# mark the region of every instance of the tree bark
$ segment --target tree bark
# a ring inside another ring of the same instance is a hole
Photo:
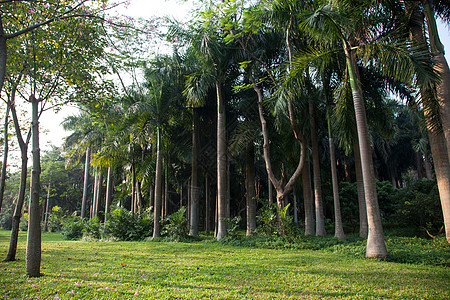
[[[112,200],[113,182],[112,174],[112,170],[111,166],[108,167],[107,180],[106,195],[105,208],[105,212],[104,221],[106,224],[108,214],[110,213],[110,208]]]
[[[199,214],[199,198],[198,175],[198,141],[199,130],[198,123],[198,113],[196,108],[192,109],[193,114],[192,137],[192,152],[191,175],[191,198],[190,221],[190,227],[189,236],[198,236]]]
[[[48,232],[48,222],[49,208],[50,196],[51,184],[49,181],[48,187],[46,203],[45,210],[44,228],[44,232]]]
[[[368,225],[369,229],[366,250],[366,257],[377,258],[383,258],[387,257],[387,250],[385,245],[384,236],[378,202],[374,171],[369,136],[367,121],[364,103],[360,86],[360,81],[357,72],[357,67],[355,55],[346,41],[344,41],[344,50],[346,55],[347,67],[349,75],[354,105],[357,128],[358,138],[360,146],[361,162],[367,211]]]
[[[302,174],[303,196],[304,200],[305,222],[305,235],[314,235],[315,231],[314,222],[314,212],[312,194],[311,182],[310,173],[310,167],[309,160],[306,161],[302,170]]]
[[[32,96],[31,95],[32,113],[32,159],[33,161],[31,177],[31,189],[32,191],[29,206],[29,217],[27,238],[26,259],[26,272],[28,276],[36,277],[41,275],[40,271],[41,255],[41,235],[40,212],[39,197],[40,199],[40,176],[41,172],[40,159],[39,136],[39,129],[38,114],[39,116],[38,108],[39,100]]]
[[[252,144],[247,147],[246,152],[246,204],[247,222],[247,226],[246,235],[250,236],[254,234],[256,229],[256,217],[255,184],[255,168],[254,145]]]
[[[363,238],[367,238],[368,234],[367,212],[366,205],[364,189],[364,184],[361,166],[361,161],[359,145],[357,135],[355,132],[354,145],[354,152],[355,168],[357,188],[358,201],[359,213],[359,221],[360,227],[359,232],[359,236]]]
[[[329,136],[330,158],[332,178],[333,195],[334,203],[335,227],[335,237],[340,240],[346,240],[343,228],[341,212],[339,196],[339,191],[337,173],[337,169],[335,155],[334,144],[333,139],[331,136],[331,130],[329,124]]]
[[[19,230],[19,226],[25,199],[27,176],[28,152],[28,146],[31,136],[31,130],[29,130],[27,136],[25,140],[23,139],[15,105],[15,87],[11,93],[11,101],[10,106],[17,138],[21,153],[21,173],[19,191],[15,208],[12,220],[12,226],[10,242],[8,253],[4,261],[14,261],[15,259],[17,248]]]
[[[103,174],[101,173],[101,169],[99,169],[97,174],[96,175],[97,179],[96,180],[96,191],[97,189],[96,196],[94,210],[94,214],[93,216],[94,218],[99,216],[100,203],[103,197]]]
[[[10,107],[10,103],[7,103],[7,108],[5,116],[4,127],[4,147],[3,158],[1,174],[0,179],[0,214],[1,212],[4,195],[6,184],[6,180],[7,164],[9,148],[9,138],[8,134],[9,120]]]
[[[205,177],[205,231],[208,235],[211,230],[211,212],[210,195],[210,191],[209,184],[208,175],[206,172]]]
[[[156,163],[155,186],[154,209],[154,225],[153,238],[157,238],[161,236],[160,224],[161,220],[162,188],[161,184],[162,182],[162,164],[161,141],[161,136],[160,129],[158,126],[157,131],[157,158]]]
[[[217,182],[218,204],[218,221],[217,240],[221,239],[227,235],[227,231],[225,218],[227,218],[227,170],[226,139],[225,116],[225,107],[222,95],[221,87],[219,82],[216,82],[217,104]]]
[[[7,38],[4,29],[2,20],[2,16],[0,14],[0,94],[2,93],[5,79],[6,75],[7,55]]]
[[[90,148],[86,148],[85,168],[84,177],[83,194],[82,198],[81,215],[81,219],[85,219],[86,207],[87,200],[88,196],[89,173],[90,163]]]
[[[314,114],[314,110],[312,101],[310,98],[309,103],[310,124],[311,138],[311,143],[313,162],[313,173],[314,191],[316,223],[316,236],[325,236],[326,234],[324,216],[324,212],[320,172],[320,168],[317,137]]]

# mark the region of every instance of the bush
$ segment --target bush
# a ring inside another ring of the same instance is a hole
[[[441,229],[443,225],[443,218],[437,185],[434,180],[423,179],[412,184],[406,188],[396,190],[395,197],[395,214],[393,215],[393,219],[404,227],[416,229],[416,235],[436,235]]]
[[[82,231],[83,231],[83,238],[85,238],[91,240],[100,240],[102,237],[103,230],[102,225],[99,218],[95,217],[90,220],[85,225]]]
[[[181,241],[186,239],[188,235],[187,222],[185,215],[186,211],[185,207],[181,207],[178,211],[168,216],[163,220],[164,224],[162,232],[163,236],[165,236],[174,241]]]
[[[64,217],[66,213],[58,206],[54,206],[51,211],[51,213],[48,219],[47,227],[49,232],[58,232],[62,230],[63,225],[64,221]]]
[[[7,209],[2,210],[1,214],[0,215],[0,227],[3,229],[7,230],[11,230],[12,228],[13,209],[13,206],[11,206]]]
[[[272,235],[276,235],[278,231],[277,225],[277,213],[275,204],[270,205],[264,201],[258,200],[262,205],[258,212],[257,216],[257,220],[258,224],[256,232],[259,234],[271,236]]]
[[[67,240],[76,240],[80,239],[83,235],[83,230],[86,224],[86,221],[82,220],[78,217],[74,216],[69,216],[65,218],[64,217],[61,233],[62,234],[64,239]]]
[[[147,211],[143,213],[133,213],[125,209],[121,208],[122,209],[115,209],[107,216],[108,220],[105,225],[104,233],[106,237],[110,237],[118,240],[129,241],[137,241],[142,240],[152,235],[153,229],[153,215]]]
[[[22,231],[27,231],[28,229],[28,217],[29,217],[28,213],[24,213],[21,219],[20,218],[19,229]]]

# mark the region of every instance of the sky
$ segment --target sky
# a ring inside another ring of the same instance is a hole
[[[171,16],[181,21],[185,21],[189,15],[189,13],[192,8],[190,1],[172,0],[131,0],[127,8],[123,7],[119,12],[119,13],[134,17],[146,18],[149,19],[155,16]],[[49,145],[61,146],[63,142],[63,138],[70,134],[63,130],[60,124],[66,116],[77,113],[77,109],[73,107],[63,107],[57,115],[52,111],[45,112],[41,118],[41,144],[43,149],[49,149]],[[446,50],[446,59],[450,64],[450,28],[439,22],[438,27],[439,33]]]

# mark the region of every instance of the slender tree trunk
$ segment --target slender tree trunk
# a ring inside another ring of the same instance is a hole
[[[364,184],[361,166],[361,162],[359,144],[358,139],[356,133],[354,140],[354,152],[355,168],[357,188],[358,199],[359,209],[359,221],[360,227],[359,232],[359,236],[363,238],[367,238],[368,234],[367,212],[366,205],[364,189]]]
[[[198,113],[196,108],[192,108],[193,114],[192,137],[192,153],[191,176],[191,198],[190,221],[190,227],[189,236],[197,236],[199,231],[198,227],[199,219],[199,198],[198,175],[198,141],[199,130],[198,125]]]
[[[85,167],[84,178],[83,193],[82,200],[81,215],[81,219],[85,219],[86,206],[88,195],[89,174],[90,162],[90,147],[86,149]]]
[[[295,191],[295,189],[293,193],[294,197],[294,205],[293,209],[294,217],[294,223],[298,224],[298,214],[297,205],[298,207],[297,200],[297,195]]]
[[[112,170],[111,166],[108,167],[107,180],[106,194],[105,209],[105,213],[104,222],[105,224],[108,218],[109,217],[107,217],[110,212],[110,208],[112,200],[113,182],[112,174]]]
[[[164,188],[165,186],[164,195],[164,217],[168,215],[169,215],[169,210],[168,212],[169,204],[169,184],[168,175],[168,171],[170,164],[169,160],[167,158],[167,161],[165,171],[165,181]]]
[[[45,210],[44,228],[44,232],[48,232],[48,220],[49,210],[50,194],[51,188],[51,184],[49,181],[48,188],[46,203]]]
[[[12,226],[10,242],[9,249],[6,257],[4,261],[15,261],[16,257],[18,239],[20,219],[22,215],[22,211],[23,209],[26,189],[27,175],[27,166],[28,162],[27,151],[28,147],[24,142],[21,147],[21,154],[22,158],[21,167],[21,177],[19,189],[19,193],[16,202],[16,204],[12,220]]]
[[[385,258],[387,255],[387,250],[385,245],[384,236],[378,202],[374,171],[371,151],[369,137],[365,108],[361,90],[359,84],[360,80],[357,74],[357,65],[354,53],[346,41],[344,41],[344,50],[346,55],[347,65],[352,91],[357,127],[358,137],[360,146],[361,162],[363,177],[369,230],[368,235],[366,251],[366,256],[374,258]]]
[[[419,180],[423,179],[423,165],[422,156],[419,152],[415,152],[416,163],[417,167],[417,172],[418,178]]]
[[[8,131],[9,121],[10,103],[8,103],[6,112],[5,116],[4,127],[4,145],[3,160],[1,173],[0,180],[0,212],[1,214],[3,200],[4,196],[4,193],[6,185],[6,180],[7,164],[9,148],[9,140]]]
[[[98,180],[98,171],[96,168],[94,175],[94,181],[92,197],[92,203],[90,211],[90,219],[93,219],[96,215],[96,205],[98,189],[97,190]]]
[[[316,219],[316,236],[324,236],[326,235],[324,215],[324,207],[323,203],[321,182],[320,173],[319,153],[318,146],[316,128],[315,124],[314,111],[312,100],[309,100],[310,127],[311,135],[311,143],[313,162],[313,170],[314,192],[315,205]]]
[[[309,159],[306,161],[302,170],[302,176],[303,194],[304,200],[305,222],[305,235],[314,235],[315,231],[314,222],[314,213],[312,193],[311,183]]]
[[[246,235],[249,236],[253,235],[256,229],[256,217],[255,184],[255,166],[254,147],[253,143],[247,147],[246,155],[247,153],[246,162],[246,201],[247,223],[247,228]]]
[[[103,175],[101,172],[101,170],[99,170],[97,175],[95,175],[99,178],[97,180],[96,191],[97,189],[96,195],[96,199],[94,209],[94,217],[98,217],[99,216],[100,204],[102,200],[103,196]]]
[[[205,177],[205,231],[208,235],[211,230],[211,219],[210,214],[211,216],[210,193],[208,177],[208,175],[206,172]]]
[[[26,260],[26,272],[28,276],[40,276],[41,250],[41,235],[40,212],[39,197],[40,199],[40,176],[41,172],[40,159],[39,136],[38,108],[39,100],[32,96],[31,95],[32,111],[32,157],[33,161],[31,177],[31,189],[32,191],[29,206],[29,217],[27,237]]]
[[[157,159],[156,163],[155,186],[154,209],[154,225],[153,238],[157,238],[161,236],[160,227],[161,215],[162,185],[161,187],[162,179],[162,161],[160,128],[158,126],[157,131]]]
[[[271,181],[270,180],[269,175],[268,178],[268,191],[269,205],[272,205],[273,201],[273,186]]]
[[[4,82],[6,75],[7,54],[7,42],[6,35],[4,30],[2,21],[2,17],[0,15],[0,95],[3,89]]]
[[[135,186],[136,194],[136,207],[137,213],[141,213],[143,209],[143,199],[142,194],[141,183],[139,179],[137,179],[136,182],[136,188]]]
[[[131,196],[131,202],[130,209],[133,214],[136,213],[136,173],[134,164],[134,160],[132,163],[131,170],[132,179]]]
[[[221,239],[227,235],[227,231],[225,218],[227,217],[227,168],[226,145],[225,111],[225,106],[223,102],[221,87],[219,82],[216,83],[217,103],[217,172],[217,182],[218,204],[218,221],[217,240]]]
[[[330,159],[332,178],[333,197],[334,201],[335,228],[335,237],[340,240],[345,240],[346,238],[344,233],[342,221],[340,204],[339,195],[339,190],[338,183],[337,170],[334,145],[333,139],[331,133],[331,125],[328,117],[328,129],[329,139],[330,155]]]

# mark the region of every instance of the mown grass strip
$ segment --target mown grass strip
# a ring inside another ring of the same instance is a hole
[[[363,259],[324,251],[259,249],[201,242],[183,243],[62,241],[59,234],[49,233],[43,234],[42,278],[29,278],[25,276],[25,233],[21,233],[18,254],[19,261],[0,264],[0,298],[11,299],[207,299],[376,299],[384,298],[403,299],[450,299],[450,269],[443,266],[415,265]],[[0,230],[0,255],[5,256],[8,248],[9,232]]]

